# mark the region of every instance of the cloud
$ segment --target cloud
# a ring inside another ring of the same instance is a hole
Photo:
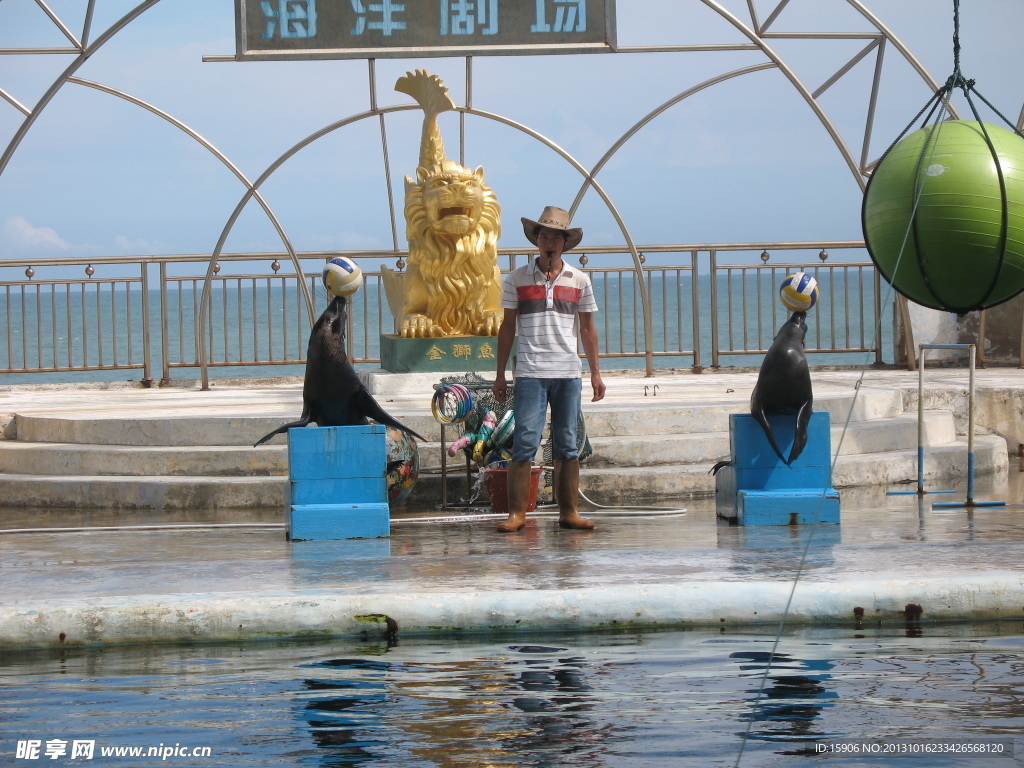
[[[161,243],[149,241],[144,239],[131,239],[123,235],[117,235],[115,238],[115,249],[122,254],[135,255],[153,255],[158,253],[165,248]]]
[[[63,250],[71,249],[71,245],[61,238],[54,229],[47,227],[35,227],[20,216],[12,216],[7,219],[4,226],[4,233],[15,247],[26,248],[45,248]]]

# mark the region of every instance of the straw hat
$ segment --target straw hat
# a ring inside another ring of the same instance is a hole
[[[582,228],[569,228],[570,221],[568,211],[548,205],[543,211],[537,222],[521,217],[526,237],[532,244],[537,245],[537,238],[542,227],[564,233],[566,237],[564,251],[568,251],[579,244],[583,235]]]

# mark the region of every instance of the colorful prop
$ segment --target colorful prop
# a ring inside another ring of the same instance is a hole
[[[345,257],[335,257],[328,262],[322,273],[322,281],[329,294],[336,296],[347,296],[356,292],[362,285],[362,271],[355,262]]]
[[[477,439],[474,446],[472,459],[478,463],[483,462],[488,440],[493,432],[496,424],[496,414],[492,411],[488,411],[476,435]]]
[[[485,461],[485,466],[489,468],[506,468],[512,456],[511,452],[505,449],[495,450],[488,454]]]
[[[815,278],[803,272],[797,272],[786,277],[783,281],[780,288],[780,299],[783,305],[792,312],[805,312],[811,309],[817,302],[819,291]]]
[[[1024,290],[1024,139],[1009,130],[977,121],[945,121],[910,134],[891,149],[876,168],[866,189],[862,211],[862,224],[867,247],[876,266],[897,291],[919,304],[960,314],[997,305]]]
[[[458,452],[460,450],[472,447],[476,440],[476,433],[467,432],[448,447],[447,452],[450,457],[454,457]]]
[[[513,412],[510,408],[501,418],[498,422],[488,442],[489,447],[500,449],[507,445],[512,441],[515,423]]]

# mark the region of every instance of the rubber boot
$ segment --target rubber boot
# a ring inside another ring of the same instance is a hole
[[[512,461],[508,463],[507,478],[509,517],[505,522],[498,524],[497,530],[501,532],[514,532],[524,528],[526,521],[526,515],[530,497],[532,464],[528,462],[516,462]]]
[[[580,516],[577,510],[577,505],[579,494],[579,479],[580,465],[579,460],[564,461],[556,460],[553,463],[553,483],[554,491],[559,510],[559,526],[568,529],[590,530],[596,526],[593,522]]]

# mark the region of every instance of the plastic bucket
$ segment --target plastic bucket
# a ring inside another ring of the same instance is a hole
[[[505,468],[490,468],[485,470],[486,479],[490,496],[492,510],[496,513],[509,514],[507,475],[509,471]],[[527,511],[532,511],[536,508],[536,504],[542,467],[532,467],[529,499]]]

